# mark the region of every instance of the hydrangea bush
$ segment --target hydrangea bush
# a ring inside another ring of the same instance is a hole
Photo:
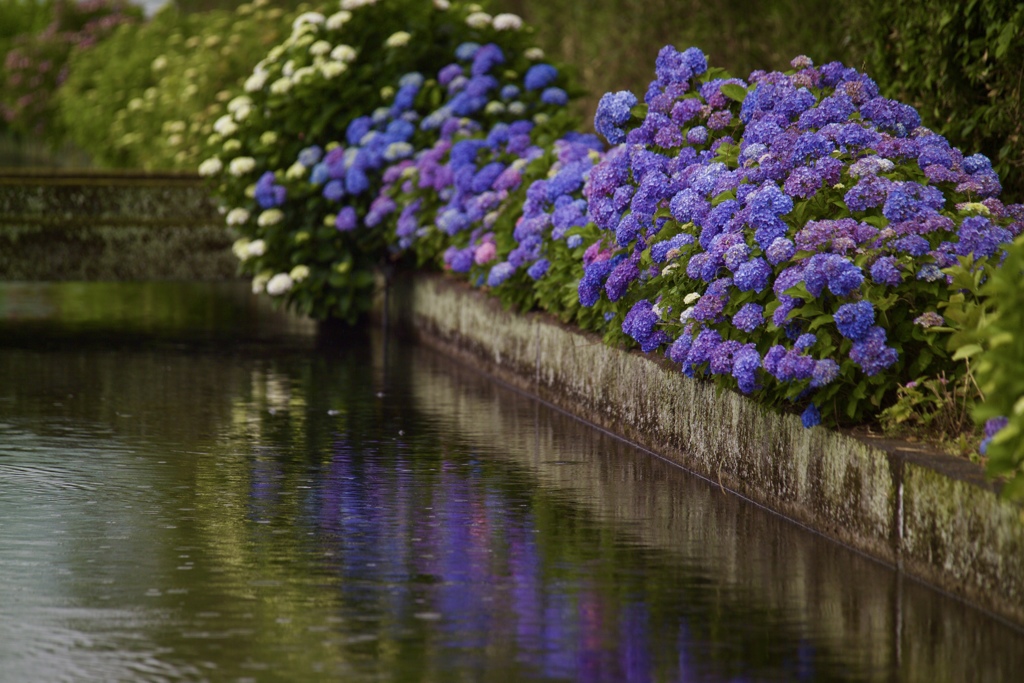
[[[289,27],[284,9],[270,6],[267,0],[254,0],[230,11],[216,10],[199,13],[183,13],[169,3],[141,25],[124,26],[92,50],[76,52],[69,61],[69,77],[56,96],[61,121],[67,138],[90,155],[97,165],[139,169],[194,169],[205,157],[207,140],[239,80],[251,73],[252,65],[285,36]]]
[[[52,5],[52,20],[42,31],[17,38],[9,51],[3,57],[3,73],[0,79],[0,114],[11,129],[22,134],[58,141],[60,134],[55,115],[54,93],[58,91],[68,76],[67,62],[73,54],[89,50],[108,37],[120,26],[137,22],[141,16],[141,10],[124,0],[89,0],[82,2],[63,0]]]
[[[390,193],[405,171],[442,141],[501,125],[552,130],[568,128],[566,78],[529,44],[521,19],[511,14],[492,16],[469,4],[343,0],[340,11],[330,15],[310,11],[295,18],[292,34],[259,63],[245,83],[246,93],[230,100],[209,141],[219,150],[200,165],[200,173],[216,178],[229,225],[244,235],[234,246],[245,271],[253,276],[253,291],[265,291],[308,315],[352,320],[370,306],[374,272],[389,259],[386,220],[398,207]]]
[[[921,125],[914,108],[882,97],[871,78],[835,62],[816,69],[807,57],[795,58],[790,72],[753,72],[745,82],[708,67],[702,52],[665,47],[657,58],[656,75],[641,104],[628,92],[605,95],[594,120],[599,132],[625,148],[593,171],[587,189],[590,217],[616,248],[610,260],[588,264],[578,292],[584,305],[602,298],[621,303],[622,329],[648,352],[664,348],[689,376],[699,375],[776,404],[794,402],[804,406],[803,423],[860,421],[880,408],[901,381],[959,370],[934,333],[947,327],[941,311],[951,294],[949,268],[968,261],[974,269],[1001,255],[1001,247],[1021,231],[1024,211],[999,202],[1000,182],[984,155],[967,156]]]
[[[403,259],[434,264],[525,309],[538,306],[617,342],[633,341],[646,353],[664,353],[686,373],[802,413],[804,426],[864,422],[893,402],[899,388],[936,377],[961,382],[968,367],[946,345],[963,337],[985,311],[983,297],[1003,275],[1020,275],[1004,249],[1024,227],[1024,206],[1001,203],[999,178],[984,155],[965,155],[922,125],[914,108],[882,97],[870,77],[836,62],[819,67],[799,56],[786,73],[756,71],[743,80],[709,67],[703,52],[666,47],[658,55],[655,78],[641,99],[627,91],[605,94],[594,117],[597,136],[568,132],[567,85],[559,70],[522,47],[519,21],[451,7],[442,22],[459,39],[444,59],[414,69],[404,61],[388,86],[373,69],[412,44],[413,34],[400,28],[366,51],[379,55],[344,88],[365,90],[367,107],[340,109],[299,129],[267,129],[294,90],[355,71],[359,51],[321,38],[321,30],[339,30],[337,21],[319,14],[299,16],[292,36],[256,68],[244,95],[231,101],[212,141],[224,150],[202,164],[228,198],[227,222],[244,234],[235,249],[258,290],[318,317],[352,318],[368,307],[374,271]],[[329,77],[322,56],[338,53],[348,65]],[[366,8],[342,12],[345,25]],[[311,62],[294,61],[303,49]]]

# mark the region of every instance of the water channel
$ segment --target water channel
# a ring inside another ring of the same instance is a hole
[[[766,512],[629,445],[510,390],[433,352],[367,330],[325,340],[311,324],[266,310],[238,284],[32,284],[0,283],[0,681],[629,681],[1010,681],[1024,669],[1024,633]]]

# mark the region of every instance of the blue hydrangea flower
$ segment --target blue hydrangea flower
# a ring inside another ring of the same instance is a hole
[[[625,138],[625,132],[621,129],[631,118],[631,108],[637,104],[637,97],[631,91],[620,91],[603,95],[599,102],[594,122],[596,132],[605,137],[612,145],[622,143]]]
[[[821,422],[821,417],[819,409],[813,404],[809,404],[801,415],[801,422],[805,428],[810,428],[819,425]]]
[[[743,264],[736,270],[734,278],[735,284],[740,291],[751,291],[760,292],[767,286],[772,273],[771,268],[762,258],[756,257]]]
[[[515,272],[515,268],[509,262],[501,262],[492,267],[488,275],[487,284],[490,287],[497,287],[503,283]]]
[[[877,259],[870,269],[872,280],[877,283],[892,286],[898,286],[902,281],[903,277],[898,265],[896,259],[890,256],[882,256]]]
[[[858,302],[845,304],[836,311],[833,317],[838,329],[843,336],[852,340],[857,341],[865,338],[875,319],[875,313],[873,305],[869,301],[863,300]]]
[[[543,90],[540,99],[546,104],[557,106],[563,106],[567,104],[569,99],[567,94],[563,89],[556,87],[548,87]]]
[[[307,167],[311,167],[319,162],[323,155],[323,150],[319,145],[314,145],[305,148],[298,153],[298,162]]]
[[[539,259],[531,265],[527,272],[528,276],[533,280],[537,280],[543,277],[547,272],[550,266],[550,261],[547,259]]]
[[[752,303],[747,303],[742,306],[737,313],[733,315],[732,320],[733,326],[745,332],[752,332],[764,323],[764,317],[763,308],[760,304]]]
[[[885,345],[886,333],[883,328],[876,326],[871,328],[863,338],[853,344],[849,356],[868,376],[872,376],[895,363],[898,359],[898,354],[896,350]]]
[[[553,65],[543,63],[531,66],[527,71],[523,80],[523,84],[526,90],[530,91],[543,89],[551,85],[558,78],[558,71]]]

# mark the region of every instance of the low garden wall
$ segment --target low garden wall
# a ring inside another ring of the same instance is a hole
[[[237,277],[237,260],[231,252],[232,237],[226,229],[205,184],[194,174],[162,174],[41,171],[37,173],[20,170],[0,172],[0,280],[56,281],[71,280],[222,280]]]
[[[760,505],[1016,623],[1024,624],[1024,517],[1019,506],[1003,501],[974,464],[901,442],[892,442],[867,433],[843,433],[822,428],[804,429],[798,416],[776,414],[733,392],[718,393],[710,383],[686,378],[669,362],[605,346],[599,337],[568,328],[544,313],[519,314],[504,310],[498,301],[462,283],[420,273],[398,281],[386,294],[386,320],[422,342],[470,363],[502,381],[640,445]]]

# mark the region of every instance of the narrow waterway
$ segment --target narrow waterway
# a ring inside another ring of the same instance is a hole
[[[437,354],[366,331],[323,340],[310,324],[269,312],[237,284],[7,284],[0,284],[0,681],[610,681],[1011,681],[1024,669],[1024,633],[756,508],[652,456],[509,390]]]

